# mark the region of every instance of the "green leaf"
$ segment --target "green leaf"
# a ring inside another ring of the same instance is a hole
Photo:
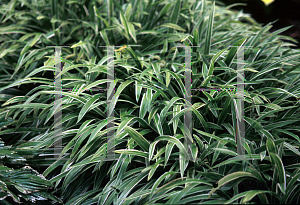
[[[139,116],[140,118],[144,118],[146,114],[146,112],[149,112],[150,111],[151,101],[152,100],[151,97],[152,97],[151,90],[149,89],[147,89],[147,92],[143,94],[142,100],[140,106]]]
[[[130,20],[131,15],[132,5],[133,4],[129,3],[126,9],[125,14],[126,19]]]
[[[225,154],[233,156],[237,156],[237,153],[228,149],[218,148],[212,148],[216,151],[218,151]]]
[[[10,47],[1,51],[0,56],[0,58],[2,58],[9,53],[15,52],[19,47],[20,46],[16,44],[14,45],[13,45]]]
[[[125,130],[137,143],[143,150],[147,152],[149,151],[150,143],[138,132],[134,129],[130,127],[126,126],[125,129]]]
[[[202,82],[201,87],[206,87],[209,81],[210,80],[214,70],[214,66],[215,62],[220,56],[221,55],[223,54],[226,49],[227,51],[227,48],[224,49],[220,51],[215,55],[214,56],[211,60],[210,65],[208,72],[204,77],[205,77],[205,80]]]
[[[151,199],[152,197],[154,192],[161,182],[169,175],[173,174],[177,174],[179,172],[171,171],[170,172],[166,172],[157,179],[153,185],[151,191]]]
[[[184,153],[184,152],[180,150],[179,155],[179,164],[181,177],[183,180],[184,173],[189,163],[189,155]]]
[[[284,146],[293,152],[297,155],[300,156],[300,152],[295,148],[296,147],[286,142],[284,142]]]
[[[218,141],[227,142],[227,140],[223,140],[223,139],[216,136],[212,134],[207,133],[196,129],[194,128],[193,128],[195,131],[205,136],[209,137]]]
[[[248,43],[250,43],[249,46],[257,47],[260,42],[258,42],[262,35],[268,31],[272,26],[270,26],[271,22],[270,22],[261,29],[259,31],[255,37]]]
[[[104,119],[101,121],[100,122],[95,129],[92,130],[92,133],[87,143],[87,145],[92,141],[94,140],[97,135],[99,135],[99,131],[103,128],[108,124],[112,122],[115,119],[112,117],[108,117],[110,118]],[[83,154],[82,152],[79,156],[79,159]],[[107,133],[107,130],[106,131]]]
[[[81,41],[71,46],[71,48],[74,48],[79,47],[83,45],[89,44],[89,43]]]
[[[122,154],[133,155],[143,157],[147,159],[148,158],[148,154],[147,152],[143,152],[138,150],[130,149],[119,149],[121,150],[116,150],[113,152]]]
[[[132,23],[128,23],[128,27],[130,36],[132,37],[135,43],[137,43],[136,35],[136,31]]]
[[[153,29],[156,29],[160,27],[167,27],[177,30],[184,31],[186,30],[181,27],[175,24],[170,23],[167,23],[163,24]]]
[[[177,25],[178,18],[180,13],[181,1],[182,0],[177,0],[175,5],[174,6],[173,13],[172,11],[170,22],[171,23],[175,25]],[[170,29],[169,33],[173,33],[173,30]]]
[[[155,164],[151,166],[150,172],[149,172],[147,181],[149,181],[155,172],[155,171],[157,168],[157,167],[161,165],[160,162],[164,160],[163,159],[159,159]]]
[[[177,97],[173,97],[164,108],[161,112],[160,117],[160,124],[163,124],[166,117],[166,115],[168,111],[176,102],[177,101],[181,99],[182,98]]]
[[[179,150],[184,151],[182,152],[186,155],[184,156],[188,156],[188,154],[183,144],[176,138],[172,136],[170,136],[164,135],[166,136],[161,136],[157,137],[155,141],[154,142],[163,140],[165,141],[169,141],[174,143],[179,149]]]
[[[247,38],[242,38],[244,39],[237,40],[230,49],[224,61],[225,62],[227,66],[231,66],[232,63],[234,58],[235,58],[238,48],[239,47],[241,46],[246,42]]]
[[[269,138],[267,138],[266,147],[268,151],[269,155],[271,154],[269,153],[276,153],[276,151],[275,144],[273,140]]]
[[[96,101],[99,99],[99,95],[95,95],[95,96],[87,101],[81,110],[78,116],[77,124],[84,116],[91,108],[91,107],[94,103]]]
[[[14,105],[7,107],[11,109],[14,108],[46,108],[50,106],[49,104],[35,103],[30,103],[28,104]]]
[[[210,192],[208,198],[209,199],[212,194],[222,186],[234,180],[241,178],[246,178],[251,177],[256,179],[256,178],[253,174],[248,172],[238,171],[239,172],[235,172],[225,176],[217,182],[218,186],[217,188],[213,188]]]
[[[125,30],[125,36],[129,41],[129,33],[128,22],[122,12],[120,12],[120,18],[123,26]]]
[[[224,203],[225,204],[231,204],[240,198],[244,197],[241,203],[246,203],[250,201],[251,199],[257,195],[268,193],[271,194],[273,193],[271,191],[257,190],[249,190],[251,191],[246,191],[236,195],[229,200]]]
[[[283,184],[283,190],[284,188],[283,192],[285,195],[286,185],[286,175],[283,163],[279,156],[275,153],[270,152],[270,157],[275,164],[275,171],[276,169],[279,176],[279,182],[282,186]]]
[[[5,171],[11,171],[12,169],[6,166],[0,165],[0,172]],[[2,153],[1,152],[1,154],[2,154]]]
[[[158,142],[158,141],[151,143],[149,149],[149,157],[148,155],[149,162],[152,158],[154,153],[155,147]]]
[[[205,38],[204,53],[205,57],[206,56],[210,54],[211,40],[213,28],[213,24],[215,8],[215,2],[213,2],[213,3],[209,17],[208,23],[207,24],[208,26]]]
[[[107,46],[113,45],[109,42],[109,41],[106,31],[107,30],[104,30],[100,31],[100,34],[106,45]]]
[[[164,168],[166,166],[171,154],[173,148],[175,144],[176,143],[168,142],[167,146],[166,144],[165,155],[165,159]]]
[[[134,82],[134,80],[128,80],[126,81],[121,83],[121,84],[118,88],[115,94],[113,99],[112,100],[108,109],[109,109],[109,111],[108,115],[111,116],[112,113],[116,104],[121,93],[130,83]],[[90,86],[86,86],[88,87]],[[88,89],[90,88],[86,88]],[[104,81],[105,83],[105,80]]]

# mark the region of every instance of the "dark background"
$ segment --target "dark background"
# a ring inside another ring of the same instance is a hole
[[[263,25],[265,25],[270,22],[277,20],[279,20],[273,24],[273,26],[270,31],[272,32],[281,28],[293,25],[294,26],[281,34],[282,35],[289,36],[293,38],[298,41],[297,48],[300,48],[300,42],[299,44],[300,38],[300,0],[275,0],[274,2],[267,6],[260,0],[220,0],[227,5],[238,3],[244,3],[248,6],[236,6],[231,9],[238,10],[242,10],[246,13],[249,13],[255,20]]]

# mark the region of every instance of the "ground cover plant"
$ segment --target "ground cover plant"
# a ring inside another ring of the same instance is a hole
[[[300,52],[293,48],[293,39],[279,34],[290,27],[269,33],[272,23],[262,27],[246,14],[231,10],[217,1],[143,0],[119,1],[38,1],[15,0],[1,2],[0,51],[0,98],[1,102],[0,115],[0,150],[1,162],[0,169],[1,203],[8,204],[19,202],[30,205],[35,201],[39,204],[217,204],[275,203],[299,204],[300,181],[299,146]],[[178,160],[179,156],[186,151],[184,145],[184,76],[185,50],[174,46],[179,45],[200,46],[192,48],[192,87],[223,88],[235,88],[237,68],[236,53],[241,46],[245,46],[245,132],[245,156],[255,159],[243,161],[237,158],[235,133],[236,125],[235,92],[231,90],[192,92],[193,134],[193,160]],[[63,149],[59,160],[49,160],[54,138],[54,97],[57,93],[54,89],[54,50],[53,45],[71,45],[71,48],[62,48],[62,86],[76,89],[62,92],[62,115],[63,129],[61,137]],[[106,50],[98,45],[139,45],[139,47],[128,46],[114,51],[116,91],[114,100],[106,106],[106,93],[88,91],[94,87],[106,88],[107,57]],[[106,113],[107,109],[115,111],[116,153],[122,154],[118,160],[104,161],[107,126]]]

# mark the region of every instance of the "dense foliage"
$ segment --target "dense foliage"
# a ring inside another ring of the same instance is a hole
[[[42,0],[5,0],[1,2],[0,51],[0,135],[2,140],[0,144],[0,168],[1,204],[11,204],[17,202],[29,203],[83,204],[191,204],[270,203],[293,204],[299,203],[300,184],[299,143],[300,108],[299,104],[300,94],[300,51],[291,48],[293,39],[279,34],[288,29],[286,27],[270,34],[271,23],[262,27],[246,14],[229,10],[218,2],[199,0],[162,0],[158,1],[148,0],[107,1],[95,0],[72,1]],[[254,160],[242,160],[237,158],[235,133],[236,125],[236,93],[232,90],[193,92],[192,102],[193,124],[193,160],[178,160],[179,156],[186,151],[184,145],[184,72],[185,50],[174,46],[182,44],[198,47],[192,47],[192,87],[225,88],[235,88],[237,68],[236,52],[241,46],[245,46],[245,121],[246,131],[245,156]],[[62,113],[63,131],[61,137],[64,148],[58,161],[48,159],[52,151],[54,130],[54,97],[57,93],[54,89],[54,50],[53,45],[72,45],[61,49],[63,66],[62,85],[66,88],[75,88],[79,90],[62,91]],[[115,97],[110,106],[106,106],[106,93],[78,89],[99,87],[106,88],[107,57],[105,45],[135,45],[142,45],[138,47],[129,47],[115,51]],[[115,110],[116,152],[122,155],[116,161],[104,161],[107,129],[106,110]]]

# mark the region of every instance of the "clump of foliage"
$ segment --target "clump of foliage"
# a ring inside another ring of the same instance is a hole
[[[49,188],[54,186],[44,176],[29,166],[22,166],[27,162],[26,158],[30,158],[31,155],[34,154],[34,150],[30,148],[30,144],[32,145],[35,143],[23,143],[22,145],[11,147],[13,146],[4,146],[4,142],[0,140],[0,177],[1,189],[0,196],[2,202],[4,199],[4,204],[10,204],[6,202],[6,197],[11,197],[13,201],[18,203],[23,202],[30,201],[32,202],[50,199],[58,202],[62,202],[56,197],[48,192]]]
[[[15,149],[19,146],[25,146],[32,157],[27,162],[29,166],[38,167],[45,178],[39,177],[43,187],[36,186],[36,190],[41,190],[52,183],[54,190],[50,192],[65,204],[182,204],[195,203],[208,204],[249,203],[298,203],[300,190],[299,135],[300,114],[299,110],[300,86],[299,64],[300,51],[291,48],[293,39],[279,34],[290,27],[270,33],[271,23],[263,27],[256,23],[249,15],[220,6],[217,2],[203,0],[199,1],[177,0],[143,1],[131,0],[121,2],[88,0],[80,1],[43,1],[15,0],[1,2],[0,95],[1,104],[0,117],[0,134],[4,142]],[[192,93],[193,134],[193,160],[177,160],[186,150],[184,144],[184,49],[174,47],[180,44],[192,47],[192,87],[225,88],[235,88],[237,68],[236,53],[241,46],[245,46],[245,150],[245,156],[254,160],[242,160],[237,158],[235,137],[236,121],[236,93],[229,90]],[[72,48],[62,48],[62,86],[79,90],[62,91],[62,112],[63,132],[59,138],[54,139],[54,96],[59,93],[54,90],[54,50],[53,45],[72,45]],[[107,57],[106,50],[98,46],[125,45],[139,44],[139,48],[131,46],[114,52],[116,92],[114,100],[106,106],[106,93],[92,92],[87,90],[96,87],[106,88]],[[116,161],[104,161],[106,142],[107,109],[115,112],[116,153],[121,154]],[[51,162],[45,155],[50,155],[54,140],[62,140],[64,148],[59,159]],[[1,196],[9,196],[9,192],[2,186]],[[50,195],[46,195],[54,203],[61,203]],[[32,176],[22,179],[26,185]],[[9,175],[1,174],[2,179],[9,179]]]

